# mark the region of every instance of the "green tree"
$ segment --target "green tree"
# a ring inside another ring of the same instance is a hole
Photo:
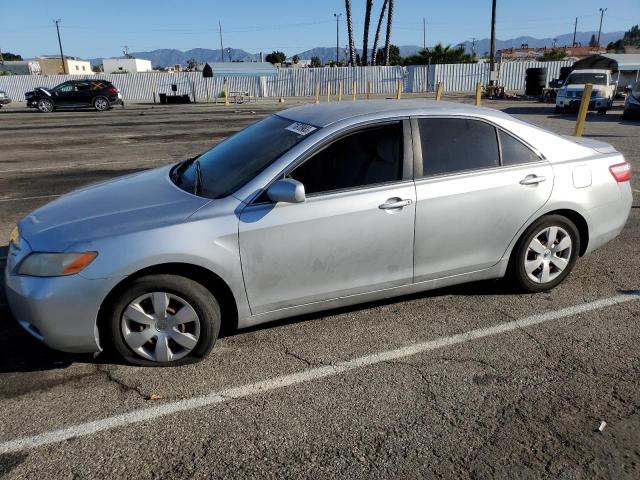
[[[442,43],[438,43],[435,47],[421,50],[418,54],[404,58],[403,65],[421,65],[429,63],[435,64],[458,63],[472,63],[473,59],[470,55],[466,53],[463,46],[453,48],[449,45],[445,46]]]
[[[92,69],[94,73],[102,73],[104,72],[103,67],[102,65],[94,65]]]
[[[322,63],[320,58],[316,56],[312,56],[310,60],[310,66],[313,67],[317,68],[318,67],[322,67]]]
[[[23,60],[22,56],[18,54],[14,54],[10,52],[4,52],[0,53],[1,58],[5,61],[21,61]]]
[[[395,45],[391,44],[389,47],[389,56],[388,61],[385,62],[386,65],[402,65],[402,57],[400,56],[400,52],[399,48]],[[384,48],[379,48],[376,54],[376,62],[379,64],[383,63],[378,60],[385,58],[385,52]]]
[[[595,34],[592,34],[589,43],[589,47],[597,47],[597,40]]]
[[[635,25],[629,30],[625,32],[623,38],[614,42],[609,43],[607,46],[607,50],[615,51],[619,51],[623,50],[624,46],[636,46],[640,47],[640,25]]]
[[[285,52],[277,51],[273,51],[272,53],[268,54],[265,58],[267,62],[274,64],[279,63],[281,64],[285,62],[287,56],[283,53]]]
[[[194,58],[191,58],[186,61],[187,67],[187,68],[191,70],[195,70],[196,69],[198,65],[198,61]]]
[[[292,58],[292,60],[294,64],[298,64],[300,59],[301,58],[297,55],[294,55]]]
[[[553,49],[544,52],[539,58],[540,61],[556,61],[563,60],[567,58],[566,51],[559,49]]]

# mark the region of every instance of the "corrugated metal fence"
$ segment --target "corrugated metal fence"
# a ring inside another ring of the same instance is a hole
[[[315,95],[316,85],[320,88],[320,95],[326,95],[328,87],[332,95],[337,94],[339,82],[343,81],[343,92],[345,96],[352,94],[354,80],[358,94],[365,93],[368,83],[373,94],[391,94],[395,92],[398,79],[404,81],[404,91],[416,93],[434,91],[436,83],[442,80],[445,92],[469,92],[475,89],[476,82],[487,83],[489,78],[489,64],[438,64],[427,66],[411,66],[406,68],[397,66],[321,68],[317,69],[280,69],[275,77],[232,77],[228,79],[230,92],[245,91],[256,97],[307,96]],[[179,94],[195,95],[200,101],[217,97],[223,90],[223,77],[203,78],[199,72],[151,73],[92,75],[85,76],[69,75],[44,76],[28,75],[0,76],[0,90],[4,90],[15,101],[23,101],[25,92],[40,86],[49,88],[70,79],[103,78],[111,82],[120,89],[125,100],[153,101],[153,93],[171,93],[171,84],[177,84]],[[558,77],[560,66],[571,66],[571,61],[554,62],[511,62],[501,64],[498,83],[510,91],[524,90],[526,68],[537,67],[547,67],[547,80]]]

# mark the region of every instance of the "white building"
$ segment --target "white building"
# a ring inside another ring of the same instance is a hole
[[[111,58],[109,59],[103,59],[103,69],[105,74],[118,73],[136,73],[152,71],[152,66],[151,61],[143,59],[131,58]]]

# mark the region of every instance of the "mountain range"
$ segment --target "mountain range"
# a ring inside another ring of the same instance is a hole
[[[200,63],[211,62],[220,62],[222,58],[220,49],[195,48],[185,51],[174,49],[161,49],[150,51],[132,52],[130,55],[136,58],[151,60],[153,66],[167,66],[177,64],[186,65],[187,60],[194,58]],[[518,47],[525,43],[531,48],[552,47],[554,43],[554,38],[544,38],[540,39],[528,36],[523,36],[506,40],[496,40],[496,48],[499,49]],[[301,59],[309,59],[314,56],[319,57],[324,64],[335,59],[336,52],[335,47],[317,47],[297,54]],[[253,54],[241,49],[230,48],[224,50],[224,61],[259,61],[261,54]],[[602,33],[600,43],[604,45],[622,38],[624,34],[623,30],[615,32]],[[473,48],[478,55],[483,55],[489,51],[490,40],[486,39],[477,40]],[[401,56],[409,56],[417,53],[423,48],[415,45],[399,46]],[[577,32],[576,41],[587,46],[592,35],[598,35],[595,31]],[[557,46],[571,45],[573,38],[573,33],[560,35],[555,38]],[[472,41],[460,42],[469,54],[472,50]],[[90,60],[93,65],[102,64],[102,58],[95,58]],[[340,53],[341,60],[346,57],[346,49],[341,46]]]

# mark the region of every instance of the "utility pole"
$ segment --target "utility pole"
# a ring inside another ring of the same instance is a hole
[[[336,67],[338,66],[339,58],[339,21],[342,14],[338,12],[338,14],[334,13],[334,17],[336,18]]]
[[[495,33],[496,25],[496,0],[492,0],[492,10],[491,31],[490,54],[490,85],[494,85],[495,65],[495,60],[496,38],[496,31]]]
[[[607,8],[599,8],[599,10],[601,14],[600,23],[597,40],[597,47],[600,47],[600,41],[602,26],[604,13],[607,11]]]
[[[472,58],[474,58],[476,57],[476,53],[475,48],[477,42],[477,38],[473,37],[472,36],[471,42],[471,46]]]
[[[57,34],[59,46],[61,58],[62,67],[64,75],[65,74],[67,74],[64,56],[62,47],[60,34],[59,29],[59,22],[61,22],[61,19],[56,19],[58,20],[54,20],[54,22],[56,26]]]
[[[224,50],[223,45],[222,32],[221,23],[219,20],[219,29],[220,43],[221,61],[222,62],[224,62]]]
[[[576,45],[576,37],[577,29],[578,17],[576,17],[574,27],[574,31],[573,38],[572,47],[575,47]]]
[[[423,50],[426,50],[426,21],[424,17],[423,18]]]
[[[229,62],[232,63],[231,53],[231,49],[229,46],[227,49],[228,59],[229,57]]]

